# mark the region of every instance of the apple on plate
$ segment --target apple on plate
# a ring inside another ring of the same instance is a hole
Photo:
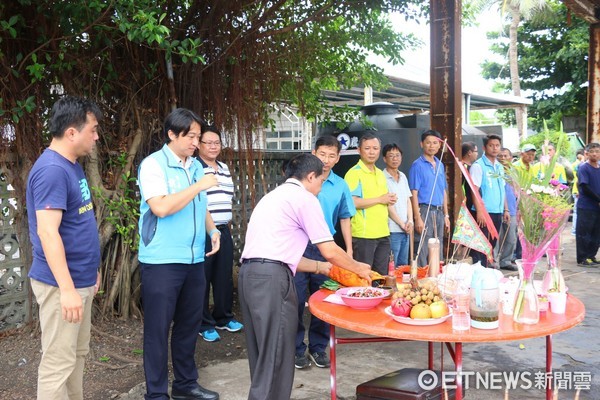
[[[412,309],[412,304],[407,300],[401,298],[397,298],[392,301],[391,308],[392,313],[397,316],[403,317],[407,317],[410,315],[411,307]]]
[[[433,302],[430,306],[431,313],[431,317],[434,318],[440,318],[445,316],[449,314],[449,310],[447,305],[445,301],[441,300],[439,301]]]

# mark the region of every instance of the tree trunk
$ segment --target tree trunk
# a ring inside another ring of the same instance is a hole
[[[521,96],[520,80],[518,66],[518,51],[517,47],[518,43],[518,36],[517,32],[521,18],[519,7],[514,5],[510,5],[511,23],[509,29],[509,62],[511,83],[513,95],[517,96]],[[520,139],[524,140],[526,136],[527,122],[526,124],[527,114],[525,106],[515,107],[517,129]]]

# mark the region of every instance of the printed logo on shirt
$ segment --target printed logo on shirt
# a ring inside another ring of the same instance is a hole
[[[181,184],[178,176],[174,176],[176,177],[169,177],[167,184],[169,189],[169,193],[173,193],[177,192],[181,188]]]
[[[79,184],[82,196],[82,201],[85,202],[90,200],[91,199],[91,195],[89,187],[86,179],[82,178],[79,182]]]

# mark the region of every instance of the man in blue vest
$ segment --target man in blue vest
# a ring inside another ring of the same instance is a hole
[[[502,222],[510,223],[510,215],[506,199],[504,172],[503,166],[497,159],[501,149],[501,138],[497,135],[491,134],[483,138],[484,150],[484,155],[475,162],[470,169],[471,178],[476,188],[480,193],[483,200],[483,204],[476,202],[470,210],[479,225],[482,231],[491,243],[492,249],[496,244],[497,239],[492,239],[489,234],[489,230],[483,213],[487,210],[496,229],[499,233]],[[474,263],[478,261],[486,268],[488,265],[487,255],[473,250],[472,255]]]
[[[204,269],[204,258],[216,253],[220,247],[220,235],[207,208],[207,197],[206,190],[219,184],[215,174],[205,174],[201,163],[193,156],[199,145],[202,120],[190,110],[179,108],[169,113],[162,130],[167,144],[143,160],[139,168],[140,206],[139,231],[140,235],[139,258],[141,268],[142,298],[144,310],[144,368],[147,390],[145,399],[194,399],[219,400],[218,393],[206,389],[197,384],[198,374],[194,357],[198,332],[201,328],[206,281]],[[168,375],[169,331],[171,331],[171,354],[174,376],[170,398],[168,391]],[[212,251],[205,253],[205,241],[207,236],[212,243]]]

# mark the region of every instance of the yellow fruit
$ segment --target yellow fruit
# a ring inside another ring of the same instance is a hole
[[[410,317],[413,319],[427,319],[431,318],[431,310],[429,305],[422,303],[420,303],[413,306],[410,313]]]
[[[432,318],[440,318],[445,316],[448,315],[449,311],[448,307],[445,301],[436,301],[430,305],[431,315]]]

